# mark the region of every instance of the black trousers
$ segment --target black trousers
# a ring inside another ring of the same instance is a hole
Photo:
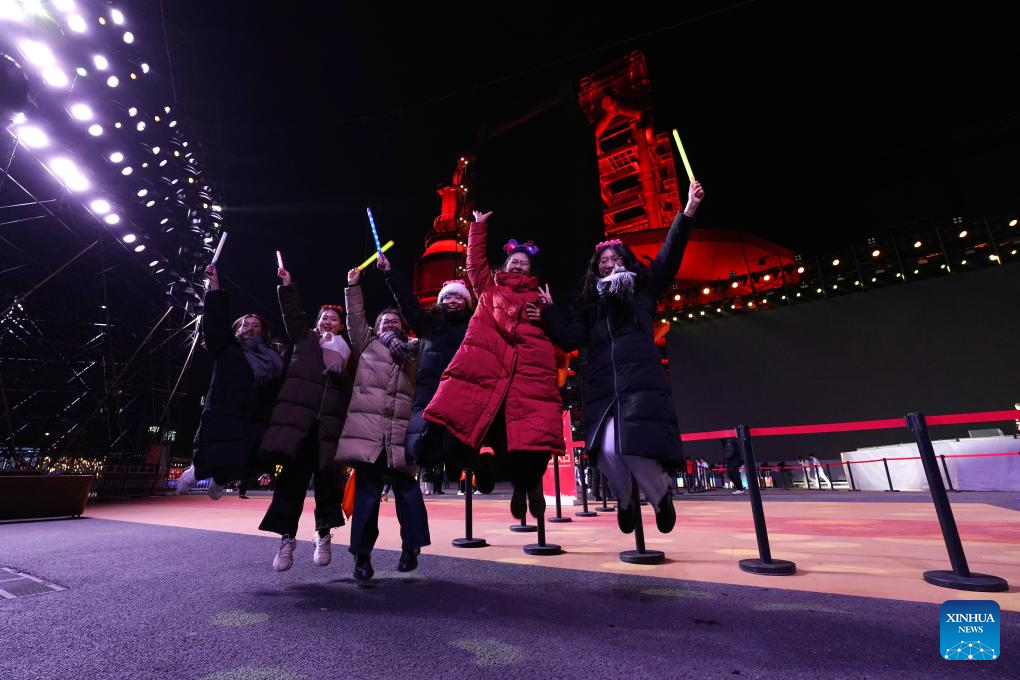
[[[743,486],[740,474],[739,467],[740,467],[739,463],[732,461],[727,461],[727,473],[736,490],[742,490]]]
[[[533,488],[540,483],[551,458],[551,452],[545,451],[507,451],[507,436],[505,411],[501,408],[497,413],[486,436],[486,440],[496,453],[497,462],[502,468],[514,487],[527,490]]]
[[[399,524],[403,549],[413,549],[426,546],[431,543],[426,509],[420,487],[414,477],[388,469],[386,465],[386,455],[384,451],[374,464],[355,463],[355,502],[351,521],[350,552],[356,554],[370,554],[379,535],[378,519],[384,480],[389,480],[395,499],[396,513]]]
[[[315,521],[316,531],[326,534],[331,528],[344,526],[339,488],[339,471],[334,468],[319,470],[319,444],[317,426],[301,443],[296,460],[283,465],[283,469],[276,481],[272,501],[258,529],[291,537],[295,536],[310,480],[314,477]]]

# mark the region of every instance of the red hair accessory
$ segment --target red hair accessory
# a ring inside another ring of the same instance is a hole
[[[441,287],[446,287],[447,285],[454,284],[462,286],[465,286],[465,282],[461,279],[454,279],[452,280],[448,280],[443,283]]]
[[[339,315],[344,315],[344,310],[343,306],[339,305],[334,305],[328,304],[320,306],[320,316],[322,311],[329,310],[335,311]]]
[[[595,247],[595,251],[599,251],[607,247],[614,245],[623,245],[623,242],[619,238],[615,238],[599,242]]]
[[[534,256],[539,252],[539,248],[530,240],[520,245],[516,240],[511,239],[503,247],[504,252],[506,252],[508,256],[516,252],[525,252],[530,256]]]

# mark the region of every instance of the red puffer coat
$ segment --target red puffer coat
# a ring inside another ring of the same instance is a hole
[[[475,222],[470,226],[467,254],[467,274],[478,303],[462,344],[442,376],[438,389],[425,411],[425,420],[443,425],[453,435],[471,448],[478,448],[501,406],[505,406],[508,451],[562,451],[564,447],[561,414],[561,400],[556,384],[556,364],[553,346],[541,328],[528,320],[524,314],[525,305],[539,299],[537,277],[500,271],[493,275],[487,261],[487,224]]]

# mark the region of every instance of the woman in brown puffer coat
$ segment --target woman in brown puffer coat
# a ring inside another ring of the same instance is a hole
[[[405,434],[410,416],[418,359],[418,340],[407,338],[408,327],[398,310],[391,308],[380,312],[372,329],[367,324],[360,281],[361,270],[354,268],[348,274],[348,286],[346,290],[347,320],[353,347],[359,359],[354,386],[354,393],[336,453],[336,463],[353,465],[355,472],[355,497],[349,551],[355,555],[355,579],[368,580],[374,573],[370,558],[378,533],[378,517],[384,480],[390,484],[394,493],[397,517],[401,527],[402,550],[397,571],[406,572],[415,569],[420,548],[430,544],[427,515],[420,487],[416,479],[417,466],[406,463],[404,448]]]
[[[277,288],[286,331],[294,349],[259,448],[260,455],[273,462],[282,463],[283,470],[276,482],[272,501],[260,525],[260,530],[278,533],[282,538],[273,563],[275,570],[284,571],[292,567],[296,533],[310,479],[314,477],[315,527],[313,562],[322,567],[331,562],[331,528],[343,526],[344,522],[340,509],[339,473],[333,462],[337,443],[342,430],[353,388],[351,348],[344,336],[343,307],[327,305],[321,308],[314,328],[310,328],[297,287],[286,270],[280,269],[278,273],[283,284]]]
[[[467,253],[467,273],[478,303],[462,345],[444,373],[436,394],[425,411],[425,420],[443,425],[452,435],[475,450],[492,427],[490,441],[506,460],[514,490],[510,510],[515,518],[524,519],[526,498],[536,519],[546,506],[540,482],[552,453],[564,451],[561,400],[556,381],[557,376],[554,349],[540,325],[538,278],[532,275],[531,259],[539,250],[533,243],[519,244],[513,240],[503,247],[508,256],[501,270],[492,273],[487,258],[487,218],[492,214],[475,211],[475,222],[470,226]]]

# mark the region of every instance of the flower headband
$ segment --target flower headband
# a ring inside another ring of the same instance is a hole
[[[539,252],[539,248],[530,240],[520,245],[516,240],[511,239],[503,247],[504,252],[510,255],[516,252],[525,252],[530,256],[534,256]]]
[[[344,308],[340,305],[336,305],[328,304],[320,306],[320,314],[326,310],[330,310],[334,311],[339,315],[344,315]]]
[[[607,247],[615,245],[623,245],[623,242],[619,238],[615,238],[599,242],[595,247],[595,251],[599,251]]]

